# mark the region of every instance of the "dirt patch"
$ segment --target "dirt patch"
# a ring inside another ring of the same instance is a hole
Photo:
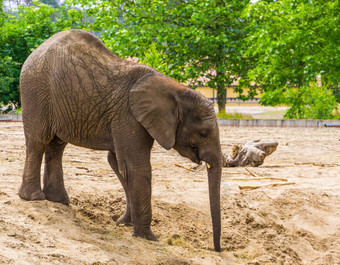
[[[117,227],[114,223],[124,211],[125,199],[122,187],[106,161],[106,153],[70,146],[66,148],[64,159],[65,184],[71,200],[70,206],[44,201],[27,202],[19,199],[17,195],[25,156],[24,137],[21,123],[0,123],[0,264],[7,264],[286,264],[340,264],[340,130],[335,128],[250,128],[220,127],[222,150],[230,154],[233,144],[243,144],[249,140],[278,141],[280,146],[259,168],[248,168],[253,175],[243,168],[224,168],[222,183],[222,253],[214,253],[213,248],[206,173],[204,167],[198,167],[173,151],[165,151],[156,144],[152,153],[153,179],[153,214],[152,229],[161,241],[153,242],[131,237],[133,227]],[[263,186],[253,190],[240,190],[238,186]],[[290,182],[295,184],[283,186],[268,186],[268,184]]]

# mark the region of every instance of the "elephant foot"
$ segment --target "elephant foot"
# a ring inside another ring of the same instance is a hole
[[[125,226],[132,226],[131,215],[129,214],[125,214],[127,213],[124,214],[121,216],[119,218],[116,222],[116,226],[122,225]]]
[[[135,237],[139,237],[144,238],[151,241],[159,241],[157,237],[155,236],[151,230],[152,229],[147,229],[149,230],[141,231],[134,231],[133,236]]]
[[[69,205],[70,201],[67,193],[64,189],[64,191],[54,192],[47,190],[43,189],[45,190],[43,191],[46,199],[53,202],[57,202],[61,203],[65,205]]]
[[[20,198],[28,201],[39,200],[44,200],[45,198],[45,196],[41,189],[40,185],[40,181],[34,182],[25,182],[23,181],[19,190],[18,194]]]

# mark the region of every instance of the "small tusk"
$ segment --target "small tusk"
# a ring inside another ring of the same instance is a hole
[[[206,165],[209,170],[211,168],[210,163],[209,165],[206,161]]]

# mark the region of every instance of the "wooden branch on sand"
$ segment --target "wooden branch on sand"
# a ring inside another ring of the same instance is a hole
[[[196,171],[190,168],[188,168],[184,166],[177,164],[175,164],[175,166],[185,169],[192,172],[194,172]]]
[[[252,189],[256,189],[264,187],[273,187],[277,186],[292,185],[297,184],[294,182],[289,182],[285,183],[274,183],[262,185],[250,186],[238,186],[240,190]]]
[[[285,178],[281,178],[267,177],[259,177],[257,178],[229,178],[225,180],[227,180],[236,181],[234,180],[247,181],[255,181],[270,180],[279,181],[283,181],[287,182],[289,180]]]
[[[247,168],[244,169],[248,172],[248,173],[254,177],[258,178],[258,176],[253,173]]]

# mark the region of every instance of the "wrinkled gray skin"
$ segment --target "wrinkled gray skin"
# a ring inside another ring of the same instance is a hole
[[[69,198],[64,186],[62,163],[62,154],[67,143],[92,149],[108,151],[108,161],[124,188],[127,202],[126,211],[118,220],[117,224],[133,224],[134,231],[133,235],[151,240],[157,240],[150,227],[152,217],[151,206],[151,175],[150,152],[155,140],[167,150],[173,148],[197,164],[205,160],[210,166],[208,173],[209,193],[215,250],[220,251],[221,222],[220,217],[220,183],[222,167],[222,156],[217,122],[212,104],[198,93],[146,66],[127,61],[117,56],[107,49],[102,42],[91,34],[80,30],[71,30],[56,34],[39,46],[29,57],[23,66],[20,81],[24,129],[26,140],[26,157],[22,183],[19,192],[20,198],[27,200],[47,200],[69,204]],[[45,153],[45,166],[42,190],[40,180],[40,171],[42,159]]]

